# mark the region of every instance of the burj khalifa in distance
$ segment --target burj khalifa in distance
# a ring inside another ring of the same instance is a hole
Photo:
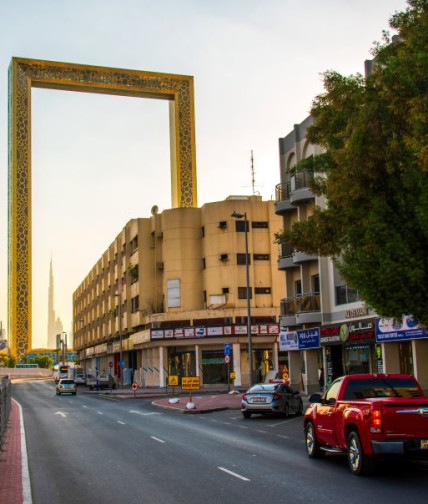
[[[53,268],[52,259],[51,257],[50,266],[49,278],[48,299],[48,313],[47,336],[47,349],[56,349],[56,335],[63,333],[63,325],[59,317],[55,318],[54,299],[54,283]]]

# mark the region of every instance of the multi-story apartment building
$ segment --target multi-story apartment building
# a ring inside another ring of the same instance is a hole
[[[247,322],[247,294],[245,237],[248,241],[253,381],[260,381],[277,369],[280,302],[283,291],[283,274],[277,270],[277,248],[273,236],[282,226],[281,218],[275,214],[274,201],[264,201],[258,196],[232,196],[223,201],[206,204],[200,208],[173,208],[159,213],[155,206],[150,217],[130,220],[103,254],[73,294],[74,345],[83,367],[89,372],[112,370],[118,376],[121,358],[123,367],[133,372],[133,379],[144,385],[164,386],[168,375],[199,376],[204,384],[227,382],[227,370],[235,372],[235,385],[249,384],[249,370]],[[230,345],[230,365],[225,364],[225,344]],[[234,212],[247,215],[247,220],[231,217]]]
[[[388,327],[389,321],[378,318],[375,312],[360,298],[359,293],[344,282],[330,258],[307,254],[294,250],[286,243],[281,243],[277,267],[285,273],[285,288],[286,296],[281,302],[281,331],[278,355],[288,361],[291,385],[304,388],[309,392],[319,388],[318,377],[322,369],[327,384],[339,375],[363,372],[411,373],[416,376],[424,388],[428,390],[428,368],[426,364],[428,356],[428,333],[423,329],[415,329],[405,322],[399,327]],[[295,171],[294,167],[301,160],[321,153],[320,147],[309,143],[306,137],[307,128],[314,120],[309,116],[301,124],[295,125],[294,130],[279,140],[281,183],[277,185],[275,210],[283,219],[283,228],[288,229],[296,221],[309,218],[313,212],[315,205],[324,206],[325,200],[314,195],[309,186],[314,174]]]

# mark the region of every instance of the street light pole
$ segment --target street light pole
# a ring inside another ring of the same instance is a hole
[[[118,326],[119,332],[119,348],[120,358],[119,363],[120,377],[120,381],[121,389],[123,386],[123,374],[122,347],[122,301],[121,292],[117,293],[119,294],[114,294],[114,296],[119,298],[119,308],[118,312],[119,320]]]
[[[232,212],[231,216],[237,219],[244,218],[245,226],[245,253],[246,275],[246,291],[247,313],[247,328],[248,342],[249,364],[249,382],[250,388],[253,384],[253,370],[252,347],[251,320],[250,288],[249,271],[249,265],[248,242],[248,228],[247,213],[241,214],[236,212]]]

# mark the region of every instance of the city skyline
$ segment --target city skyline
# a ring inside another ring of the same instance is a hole
[[[332,68],[346,74],[362,72],[373,41],[380,40],[391,14],[406,7],[404,1],[323,2],[270,1],[265,8],[255,1],[222,2],[164,1],[157,3],[123,1],[120,10],[114,2],[74,2],[72,6],[45,0],[34,3],[20,0],[1,4],[0,94],[1,100],[0,142],[2,193],[7,194],[7,69],[12,56],[17,56],[191,75],[195,77],[196,150],[199,206],[206,202],[222,200],[230,194],[251,194],[251,151],[254,151],[256,190],[269,200],[279,180],[278,138],[307,116],[313,97],[322,90],[320,73]],[[53,91],[38,89],[32,91],[33,223],[33,347],[43,346],[40,337],[47,311],[46,300],[47,257],[52,253],[55,258],[57,307],[66,328],[72,327],[71,295],[96,258],[131,217],[148,217],[153,204],[163,209],[170,207],[168,108],[166,102]],[[3,247],[1,258],[0,320],[7,324],[6,288],[7,268],[7,200],[4,196],[0,226]],[[94,229],[92,222],[104,221],[103,229]]]

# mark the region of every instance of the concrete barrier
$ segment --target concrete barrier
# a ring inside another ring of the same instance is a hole
[[[3,377],[8,377],[11,379],[20,379],[31,378],[46,379],[53,378],[53,369],[31,368],[26,369],[22,368],[12,368],[0,367],[0,379]]]

